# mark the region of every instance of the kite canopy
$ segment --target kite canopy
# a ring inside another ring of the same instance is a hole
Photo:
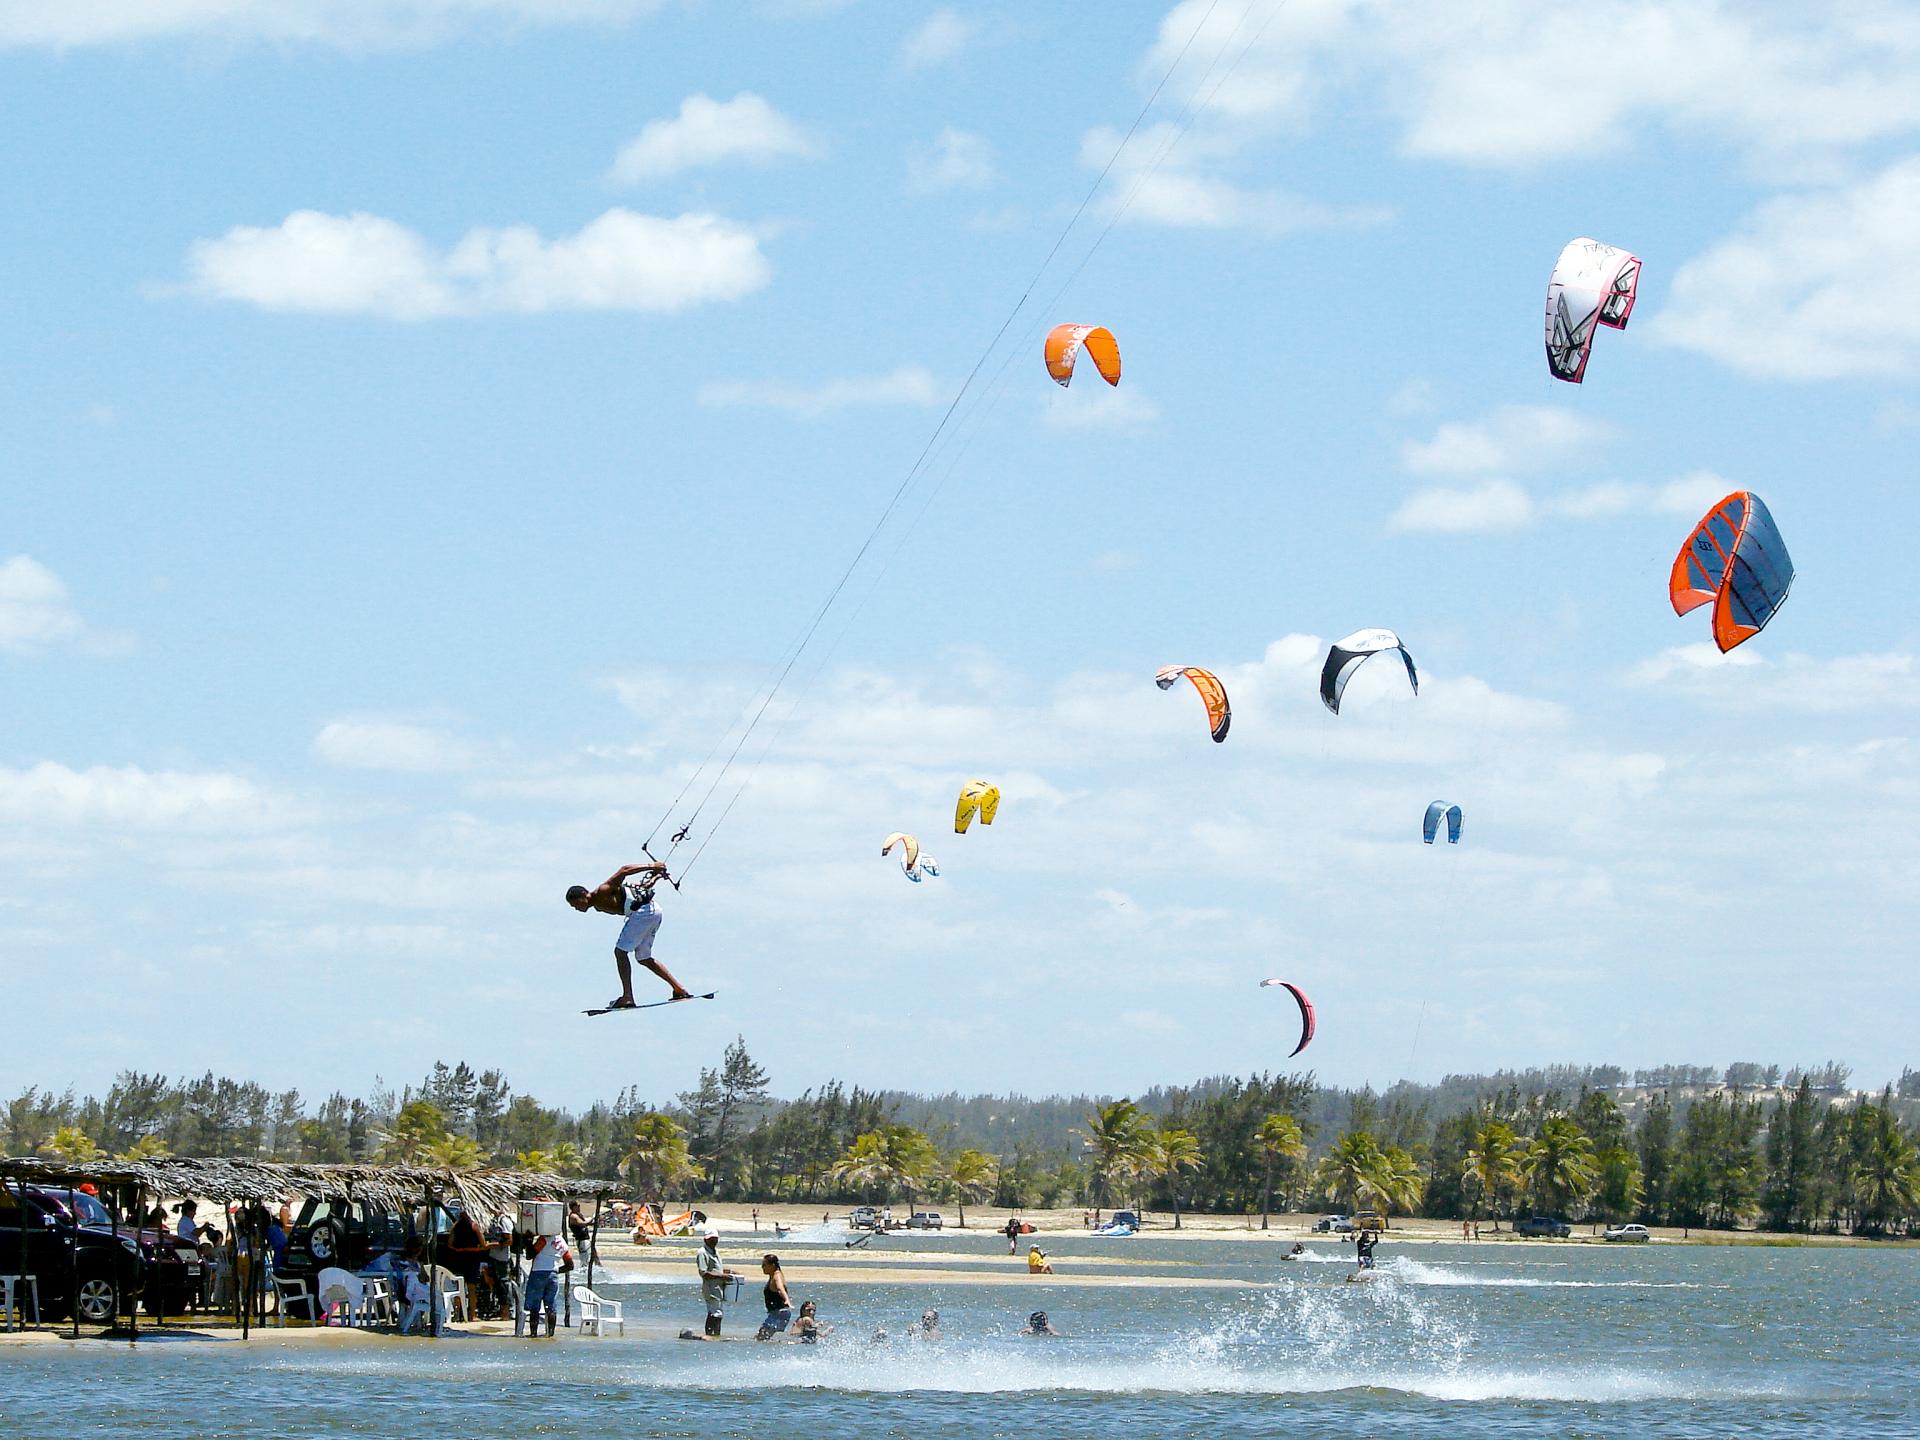
[[[882,852],[883,858],[891,853],[896,846],[903,846],[903,868],[911,877],[919,862],[920,856],[920,847],[917,838],[903,832],[893,832],[885,838]]]
[[[1155,682],[1163,691],[1169,689],[1183,676],[1191,682],[1199,693],[1206,707],[1211,737],[1215,743],[1222,743],[1230,730],[1231,710],[1226,691],[1217,677],[1209,671],[1198,667],[1165,666],[1156,673]]]
[[[1670,599],[1677,616],[1713,600],[1713,637],[1720,651],[1727,652],[1760,632],[1786,600],[1795,575],[1792,561],[1768,509],[1758,496],[1741,490],[1725,497],[1705,516],[1678,553],[1670,575]]]
[[[991,826],[995,818],[1000,798],[1000,789],[979,778],[968,781],[961,789],[955,811],[955,833],[965,834],[976,814],[983,826]]]
[[[1261,982],[1262,988],[1281,987],[1289,991],[1299,1006],[1302,1027],[1300,1040],[1288,1058],[1296,1056],[1305,1049],[1313,1037],[1315,1030],[1315,1013],[1311,1002],[1301,989],[1292,983],[1279,979],[1266,979]]]
[[[1077,358],[1083,349],[1093,362],[1099,375],[1111,386],[1118,386],[1121,373],[1121,360],[1117,342],[1111,331],[1103,327],[1077,324],[1061,324],[1052,328],[1044,342],[1045,363],[1050,376],[1064,388],[1070,384]]]
[[[1368,629],[1354,632],[1332,644],[1325,661],[1320,682],[1320,695],[1325,705],[1335,714],[1339,713],[1341,697],[1352,674],[1371,656],[1389,650],[1398,651],[1403,659],[1414,693],[1418,693],[1418,678],[1414,662],[1394,631],[1383,629]]]
[[[1457,805],[1448,806],[1444,801],[1434,801],[1427,807],[1422,826],[1422,837],[1425,844],[1434,845],[1440,823],[1443,817],[1446,823],[1447,843],[1458,844],[1460,837],[1463,817],[1461,807]]]
[[[1581,384],[1598,325],[1625,329],[1635,302],[1642,261],[1629,252],[1583,237],[1570,242],[1562,251],[1553,271],[1547,294],[1545,324],[1546,351],[1551,374],[1564,381]]]

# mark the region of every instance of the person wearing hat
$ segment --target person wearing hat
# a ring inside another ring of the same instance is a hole
[[[710,1225],[704,1232],[702,1245],[697,1257],[697,1266],[706,1313],[704,1334],[708,1338],[720,1338],[725,1302],[728,1284],[745,1278],[724,1266],[718,1251],[719,1232]]]

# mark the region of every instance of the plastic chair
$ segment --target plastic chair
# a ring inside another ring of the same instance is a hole
[[[297,1303],[306,1307],[308,1322],[316,1322],[320,1316],[312,1292],[304,1279],[288,1279],[270,1271],[268,1277],[276,1298],[275,1317],[278,1328],[285,1328],[289,1305]]]
[[[435,1265],[432,1269],[430,1282],[439,1289],[439,1312],[443,1322],[451,1321],[456,1318],[456,1309],[461,1322],[470,1321],[472,1317],[466,1280],[444,1267]]]
[[[351,1272],[338,1267],[326,1267],[319,1272],[316,1282],[321,1325],[330,1324],[337,1313],[344,1309],[348,1326],[356,1326],[365,1310],[365,1287],[359,1277]]]
[[[572,1292],[579,1315],[579,1329],[583,1335],[590,1333],[599,1336],[604,1335],[604,1326],[609,1323],[618,1327],[620,1334],[624,1336],[623,1302],[605,1300],[587,1286],[575,1285]]]

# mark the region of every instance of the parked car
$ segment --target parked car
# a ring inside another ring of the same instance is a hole
[[[1386,1221],[1381,1212],[1370,1210],[1359,1212],[1352,1218],[1351,1228],[1356,1231],[1380,1231],[1386,1229]]]
[[[943,1216],[938,1212],[918,1211],[912,1214],[907,1223],[908,1229],[938,1230],[943,1228]]]
[[[285,1261],[276,1271],[282,1278],[315,1278],[320,1270],[334,1265],[358,1272],[382,1254],[400,1257],[417,1235],[415,1210],[396,1211],[374,1202],[322,1196],[306,1199],[289,1232]],[[435,1207],[433,1251],[436,1263],[445,1263],[444,1242],[459,1208]]]
[[[1131,1210],[1117,1210],[1113,1212],[1109,1224],[1116,1226],[1124,1226],[1139,1229],[1142,1223],[1138,1214]]]
[[[139,1297],[147,1313],[179,1316],[186,1312],[189,1302],[197,1300],[201,1289],[202,1259],[198,1246],[161,1227],[115,1226],[111,1214],[99,1199],[81,1190],[71,1193],[72,1208],[68,1206],[69,1192],[32,1185],[28,1196],[67,1220],[94,1231],[133,1237],[138,1246],[145,1266],[145,1278]],[[4,1256],[0,1256],[0,1268],[4,1268]]]
[[[863,1229],[870,1230],[878,1226],[880,1219],[879,1211],[875,1207],[861,1206],[852,1210],[848,1216],[849,1228],[859,1230]]]
[[[1522,1237],[1563,1239],[1571,1236],[1571,1226],[1565,1221],[1553,1216],[1534,1215],[1515,1222],[1514,1232]]]
[[[86,1323],[110,1325],[140,1291],[146,1279],[141,1247],[131,1232],[118,1234],[76,1221],[64,1208],[42,1202],[39,1191],[8,1182],[0,1190],[0,1264],[10,1273],[35,1276],[41,1316],[51,1321],[75,1314]]]
[[[1603,1233],[1603,1239],[1612,1242],[1645,1243],[1652,1239],[1646,1225],[1635,1223],[1608,1227]]]
[[[1345,1215],[1327,1215],[1316,1222],[1312,1228],[1315,1233],[1351,1233],[1355,1226]]]

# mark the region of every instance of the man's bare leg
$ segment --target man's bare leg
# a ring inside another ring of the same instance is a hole
[[[691,998],[691,992],[687,991],[673,975],[669,972],[654,958],[645,958],[641,963],[671,986],[671,998],[675,1000]]]
[[[625,952],[615,949],[616,963],[622,989],[622,994],[618,1003],[625,1005],[636,1004],[633,990],[632,971],[629,956]]]

